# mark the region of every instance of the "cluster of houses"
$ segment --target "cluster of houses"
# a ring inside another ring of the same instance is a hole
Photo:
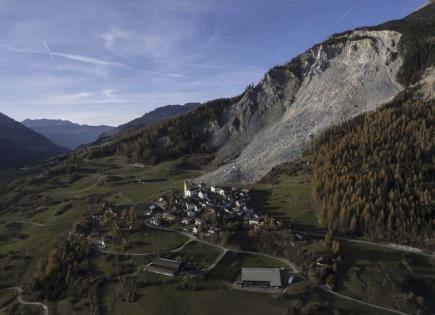
[[[175,205],[169,209],[165,209],[164,201],[162,197],[156,204],[151,204],[146,214],[149,223],[158,226],[179,223],[185,226],[185,229],[197,235],[206,224],[206,234],[212,235],[216,234],[222,230],[222,224],[234,221],[238,221],[246,225],[256,225],[261,224],[263,218],[257,214],[253,208],[249,206],[250,197],[250,193],[249,189],[227,188],[207,185],[202,183],[197,184],[185,180],[184,185],[183,197],[175,200]]]

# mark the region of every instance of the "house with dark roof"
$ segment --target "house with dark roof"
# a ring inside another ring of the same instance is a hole
[[[148,271],[168,276],[172,277],[175,276],[181,271],[182,267],[182,263],[174,260],[162,258],[157,258],[153,261],[144,268],[147,272]]]

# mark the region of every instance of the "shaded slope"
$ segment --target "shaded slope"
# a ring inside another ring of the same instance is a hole
[[[0,113],[0,148],[1,146],[0,168],[15,167],[30,162],[47,158],[65,152],[65,150],[60,148],[42,135],[26,127],[20,123],[12,119],[5,115]]]

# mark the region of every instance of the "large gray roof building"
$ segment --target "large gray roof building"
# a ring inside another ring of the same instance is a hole
[[[282,285],[281,277],[281,273],[279,268],[242,268],[242,272],[241,279],[243,285],[255,285],[275,287],[281,287]]]

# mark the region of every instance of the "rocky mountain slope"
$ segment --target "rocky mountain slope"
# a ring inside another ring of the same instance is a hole
[[[112,130],[114,127],[104,125],[96,126],[82,125],[64,120],[40,119],[30,120],[32,119],[25,119],[22,123],[27,127],[45,136],[59,146],[72,150],[81,145],[93,142],[103,133]]]
[[[0,114],[0,146],[1,150],[0,159],[0,169],[20,166],[26,163],[47,158],[65,152],[65,150],[57,146],[42,135],[26,127],[22,124],[1,113]]]
[[[326,41],[292,60],[289,64],[271,70],[259,84],[247,92],[242,100],[227,113],[228,121],[225,127],[218,131],[215,138],[223,144],[217,152],[217,158],[223,161],[234,159],[217,170],[205,176],[200,180],[213,183],[244,182],[253,182],[258,180],[278,164],[297,158],[315,136],[329,126],[338,124],[364,112],[373,110],[392,99],[409,86],[422,85],[421,92],[427,99],[434,96],[433,82],[435,11],[435,5],[430,4],[400,21],[392,21],[376,27],[357,30],[333,36]]]
[[[327,128],[348,120],[362,113],[374,110],[406,91],[428,98],[433,97],[433,68],[435,64],[435,4],[429,4],[420,10],[401,20],[391,21],[375,27],[363,28],[334,35],[283,65],[272,68],[256,86],[251,86],[239,97],[227,100],[219,110],[209,106],[206,112],[214,110],[213,115],[202,115],[201,111],[207,104],[166,124],[162,124],[121,135],[98,149],[98,154],[126,154],[133,160],[154,161],[182,156],[187,153],[213,153],[215,157],[214,163],[221,167],[198,180],[218,184],[255,182],[279,164],[299,157],[314,137]],[[181,127],[185,128],[182,133],[194,138],[194,142],[182,137],[183,145],[179,144]],[[171,155],[162,154],[171,149]],[[187,120],[196,124],[186,124]]]
[[[396,96],[403,88],[396,78],[402,62],[397,45],[401,37],[400,33],[389,31],[356,31],[336,38],[336,42],[320,44],[294,60],[300,72],[295,73],[285,66],[267,74],[261,83],[247,93],[240,103],[233,107],[228,116],[228,123],[221,132],[227,138],[224,145],[218,150],[217,157],[224,158],[238,156],[235,160],[203,178],[207,181],[219,183],[226,182],[253,182],[258,180],[274,166],[298,157],[312,138],[327,127],[349,119],[361,113],[372,110]],[[234,128],[236,120],[239,127]]]

